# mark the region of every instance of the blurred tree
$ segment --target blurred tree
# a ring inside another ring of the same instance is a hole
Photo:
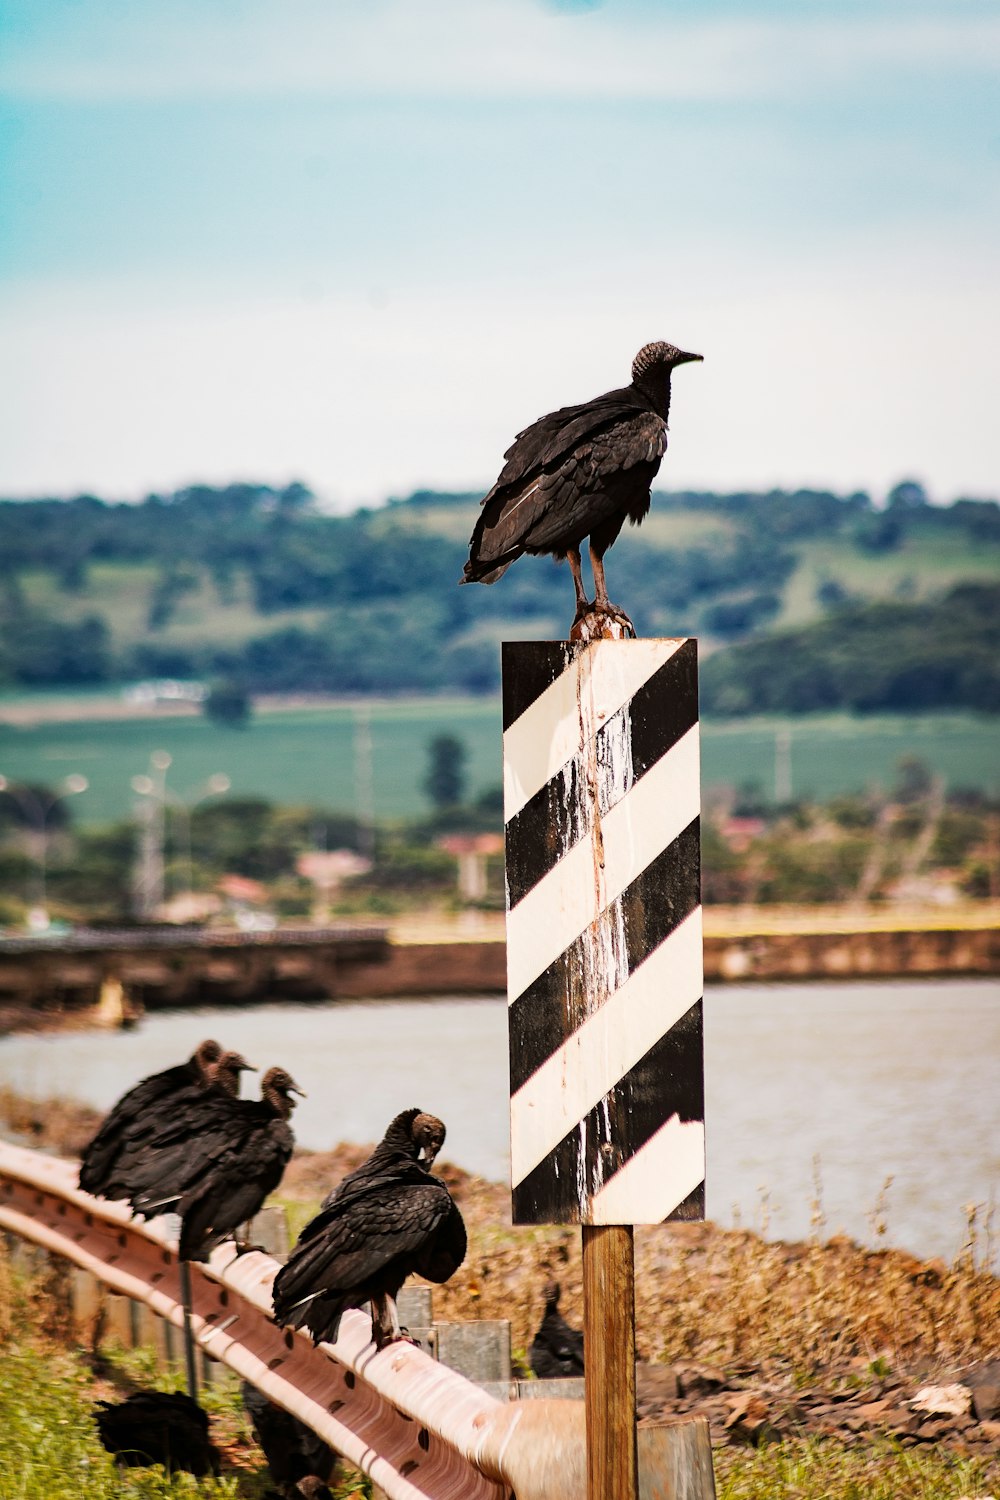
[[[911,479],[906,479],[897,484],[888,494],[886,502],[886,508],[892,510],[905,509],[917,509],[927,506],[929,502],[927,494],[924,488],[918,481]]]
[[[234,679],[220,679],[212,685],[204,705],[206,716],[214,722],[231,727],[244,727],[248,724],[251,713],[251,699],[245,687]]]
[[[423,788],[437,810],[456,806],[463,801],[465,788],[465,766],[468,753],[463,742],[453,735],[442,734],[433,738],[428,744],[429,764]]]
[[[893,798],[900,803],[908,804],[919,801],[928,796],[932,785],[932,773],[925,760],[914,754],[907,754],[897,759],[895,766],[895,779],[892,791]]]

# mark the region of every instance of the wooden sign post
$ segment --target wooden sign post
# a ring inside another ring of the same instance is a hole
[[[633,1224],[704,1216],[704,1118],[699,816],[700,812],[696,642],[674,639],[505,644],[503,648],[504,768],[513,1222],[583,1225],[589,1500],[636,1497]]]

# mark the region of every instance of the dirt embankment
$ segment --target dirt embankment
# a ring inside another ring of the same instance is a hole
[[[867,1250],[842,1236],[799,1243],[770,1243],[749,1230],[722,1230],[711,1223],[669,1225],[635,1231],[636,1313],[640,1416],[695,1411],[709,1417],[715,1443],[759,1443],[802,1431],[829,1434],[851,1443],[887,1433],[909,1446],[935,1441],[971,1455],[1000,1456],[1000,1280],[991,1269],[990,1226],[970,1216],[966,1246],[955,1264],[924,1260],[888,1247]],[[583,1326],[580,1233],[574,1228],[512,1228],[509,1190],[444,1163],[440,1169],[463,1213],[470,1233],[467,1261],[447,1285],[433,1288],[435,1317],[440,1320],[510,1319],[515,1356],[525,1362],[543,1311],[543,1287],[554,1277],[562,1287],[561,1311],[571,1324]],[[33,1101],[0,1089],[0,1124],[48,1150],[76,1155],[99,1122],[96,1112],[63,1100]],[[296,1225],[303,1223],[329,1188],[362,1161],[371,1147],[344,1143],[328,1153],[296,1152],[279,1191]]]

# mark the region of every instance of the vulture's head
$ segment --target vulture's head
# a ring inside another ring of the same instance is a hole
[[[239,1052],[228,1050],[223,1052],[216,1063],[209,1068],[210,1081],[234,1096],[238,1095],[240,1075],[243,1071],[258,1071]]]
[[[704,356],[682,350],[667,341],[655,341],[644,346],[635,357],[632,367],[632,379],[635,384],[642,385],[645,379],[660,377],[664,374],[668,375],[673,368],[686,362],[701,361]]]
[[[285,1117],[295,1108],[295,1102],[291,1097],[292,1093],[306,1098],[305,1093],[286,1070],[280,1067],[273,1067],[268,1069],[263,1078],[261,1089],[263,1098],[278,1106]]]
[[[427,1170],[431,1168],[445,1140],[446,1128],[440,1119],[430,1114],[421,1112],[415,1115],[411,1125],[411,1136],[417,1158]]]
[[[213,1067],[220,1059],[222,1055],[222,1050],[219,1043],[213,1039],[206,1039],[199,1044],[194,1053],[194,1061],[203,1078],[209,1078]]]

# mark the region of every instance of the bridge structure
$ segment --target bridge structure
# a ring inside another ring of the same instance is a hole
[[[63,933],[0,937],[0,1004],[44,1010],[81,1008],[95,1004],[109,985],[119,985],[131,1001],[145,1008],[192,1003],[241,1002],[263,997],[332,998],[344,993],[358,993],[348,977],[355,971],[374,972],[390,958],[389,936],[386,927],[338,925],[320,928],[281,927],[265,931],[164,926],[114,929],[77,929]]]

